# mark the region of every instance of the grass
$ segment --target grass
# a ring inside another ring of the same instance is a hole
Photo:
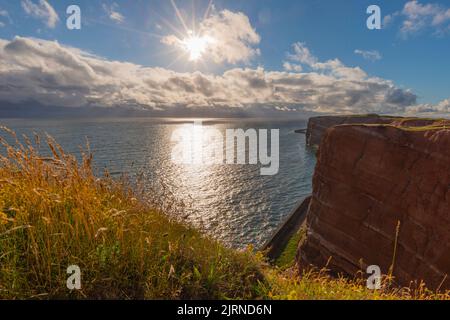
[[[343,124],[338,126],[358,126],[373,127],[394,128],[405,131],[416,132],[420,132],[433,130],[437,130],[450,129],[450,120],[442,118],[401,118],[403,117],[396,118],[392,117],[393,119],[398,121],[398,123],[393,122],[389,124],[375,124],[377,123],[369,124]],[[428,124],[418,125],[411,125],[408,123],[416,121],[429,122]]]
[[[293,269],[289,269],[281,273],[276,270],[270,269],[265,272],[266,278],[271,287],[267,290],[269,299],[280,300],[387,300],[450,300],[450,293],[436,293],[428,290],[423,283],[415,286],[400,288],[391,286],[392,280],[387,277],[382,278],[382,288],[379,290],[369,290],[366,286],[366,281],[361,273],[352,279],[341,277],[330,277],[326,269],[318,270],[312,270],[305,272],[299,277]]]
[[[293,266],[294,265],[298,247],[301,241],[305,239],[306,235],[306,231],[303,227],[299,231],[294,234],[288,242],[278,258],[275,260],[275,265],[282,269],[285,269]]]
[[[393,128],[405,131],[414,132],[421,132],[435,130],[441,130],[450,129],[450,123],[447,125],[443,124],[445,125],[440,124],[423,126],[401,126],[389,124],[349,124],[339,125],[342,126],[353,126],[370,127],[391,128]]]
[[[72,155],[67,154],[49,137],[46,142],[52,153],[52,157],[42,157],[29,141],[25,146],[19,143],[12,132],[15,147],[2,141],[8,155],[0,159],[0,298],[7,298],[125,298],[172,299],[241,298],[248,299],[257,297],[255,287],[262,276],[258,263],[246,252],[238,252],[228,249],[162,213],[162,205],[155,202],[144,202],[126,181],[114,181],[106,175],[100,180],[93,173],[91,156],[85,153],[80,164]],[[66,287],[68,265],[78,265],[82,272],[82,290],[70,292]],[[177,210],[166,208],[175,216]],[[35,144],[40,144],[38,137]]]
[[[335,115],[319,116],[315,117],[317,118],[336,117],[356,118],[364,118],[368,117],[377,118],[384,118],[401,119],[405,119],[405,118],[397,116],[385,115],[381,115],[374,113],[368,113],[366,114],[347,114]]]
[[[40,137],[17,139],[14,132],[4,128],[0,142],[4,149],[0,158],[0,299],[413,299],[449,299],[449,294],[436,294],[423,288],[395,290],[388,287],[375,292],[367,290],[361,280],[331,279],[323,269],[298,275],[295,267],[285,270],[267,264],[262,254],[253,250],[237,251],[225,247],[177,219],[183,212],[181,206],[157,193],[144,193],[138,184],[132,184],[126,179],[114,180],[106,173],[101,176],[93,173],[92,156],[87,150],[78,162],[74,155],[66,154],[52,138],[48,137],[42,143]],[[82,273],[82,289],[71,291],[66,288],[67,268],[71,265],[78,265]],[[292,259],[293,248],[289,247],[284,261]],[[51,156],[43,156],[41,150],[48,150]]]

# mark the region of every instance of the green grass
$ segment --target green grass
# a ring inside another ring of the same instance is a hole
[[[423,288],[417,289],[405,288],[400,291],[386,286],[381,290],[374,292],[367,290],[362,281],[330,278],[326,272],[318,270],[299,275],[296,267],[285,270],[268,265],[261,253],[252,250],[238,251],[229,249],[174,218],[183,214],[183,207],[160,193],[145,192],[137,185],[131,185],[126,179],[114,180],[106,173],[102,176],[95,175],[92,168],[92,155],[87,151],[80,162],[72,155],[66,153],[49,137],[42,143],[40,137],[33,137],[33,143],[25,137],[26,144],[20,144],[13,133],[5,128],[1,136],[9,136],[10,144],[0,137],[4,156],[0,156],[0,299],[294,299],[448,299],[450,295],[435,294]],[[82,290],[71,291],[66,287],[67,267],[71,265],[77,265],[81,268]],[[292,239],[283,257],[285,266],[292,260],[296,239]],[[41,155],[39,150],[45,147],[51,151],[51,157]]]
[[[370,290],[366,288],[366,280],[362,277],[362,273],[351,279],[340,277],[335,278],[328,275],[327,270],[311,270],[300,275],[296,274],[295,269],[289,269],[281,273],[273,269],[268,269],[265,273],[266,278],[271,287],[266,290],[269,299],[280,300],[450,300],[449,292],[438,294],[430,291],[422,284],[415,287],[403,288],[390,287],[391,279],[385,277],[382,281],[382,289],[378,290]]]
[[[342,126],[353,126],[372,127],[391,128],[395,128],[400,130],[412,132],[419,132],[439,130],[450,129],[450,120],[448,125],[444,125],[440,124],[423,126],[400,126],[389,124],[349,124],[339,125]]]
[[[381,118],[400,119],[405,119],[405,118],[397,116],[383,115],[381,115],[373,113],[370,113],[366,114],[345,114],[325,116],[318,116],[314,118],[318,118],[335,117],[358,118],[362,118],[366,117]]]
[[[388,118],[392,118],[392,123],[382,124],[378,123],[356,124],[343,124],[338,126],[354,126],[373,127],[390,128],[394,128],[405,131],[414,132],[420,132],[434,130],[450,129],[450,119],[436,118],[423,118],[407,117],[409,118],[401,117],[386,117]],[[412,125],[408,123],[413,122],[418,122],[416,121],[425,122],[430,122],[422,125]],[[351,117],[359,117],[365,115],[355,115]],[[376,114],[372,116],[377,116]]]
[[[295,259],[300,242],[304,240],[306,236],[306,229],[302,228],[292,236],[283,250],[279,257],[275,260],[275,265],[283,269],[291,267],[295,264]]]

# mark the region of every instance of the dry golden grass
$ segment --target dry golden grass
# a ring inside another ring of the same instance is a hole
[[[49,299],[60,298],[89,299],[274,299],[432,299],[449,298],[449,295],[436,295],[422,288],[418,291],[386,289],[375,293],[366,289],[362,282],[330,278],[322,272],[309,273],[299,277],[291,272],[282,272],[265,263],[261,253],[254,253],[250,250],[239,252],[226,248],[173,218],[182,213],[182,207],[158,194],[142,194],[139,187],[133,186],[125,179],[113,180],[106,174],[99,178],[92,170],[92,156],[87,148],[78,162],[74,155],[66,154],[50,136],[41,143],[39,137],[17,139],[14,132],[2,127],[0,142],[3,147],[0,158],[0,299]],[[82,273],[82,290],[70,291],[66,286],[68,265],[79,265]]]
[[[381,289],[377,290],[373,290],[367,289],[366,282],[362,273],[352,279],[341,277],[331,277],[326,269],[318,270],[313,269],[303,272],[301,276],[297,276],[296,269],[292,269],[282,272],[278,271],[273,270],[266,270],[265,275],[270,287],[266,290],[266,294],[269,299],[284,300],[314,300],[318,299],[323,300],[450,300],[450,292],[433,292],[427,289],[424,283],[401,288],[392,285],[394,279],[387,276],[382,277],[382,282]]]
[[[0,158],[0,298],[71,298],[255,298],[253,286],[261,276],[257,263],[246,253],[239,253],[226,248],[161,213],[161,204],[141,201],[126,181],[114,181],[106,175],[100,179],[92,173],[92,155],[84,153],[80,164],[73,155],[66,154],[51,138],[46,138],[46,144],[51,153],[51,157],[42,157],[37,150],[41,143],[36,136],[33,144],[28,138],[24,138],[25,144],[21,144],[12,132],[7,130],[12,145],[1,139],[6,154]],[[82,272],[82,290],[70,292],[66,287],[68,265],[78,265]]]

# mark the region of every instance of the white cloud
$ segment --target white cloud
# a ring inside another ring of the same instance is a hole
[[[0,21],[0,28],[3,27],[4,27],[8,24],[6,23],[12,24],[12,20],[10,16],[8,11],[3,9],[0,9],[0,19],[4,21]]]
[[[104,10],[110,19],[119,24],[123,23],[125,20],[125,18],[118,10],[119,7],[117,3],[113,3],[109,6],[105,4],[102,5],[102,6]]]
[[[386,28],[390,26],[395,20],[398,16],[399,16],[400,12],[394,12],[394,13],[386,15],[383,19],[383,28]]]
[[[221,63],[225,62],[231,64],[236,64],[241,62],[248,63],[251,59],[260,54],[260,50],[254,47],[260,43],[260,37],[252,26],[248,17],[244,14],[240,12],[235,13],[228,10],[224,10],[219,12],[214,11],[210,16],[201,22],[197,31],[198,36],[205,38],[210,39],[204,53],[205,57],[209,58],[216,63]],[[174,35],[168,35],[162,39],[162,43],[173,46],[180,46],[183,40]]]
[[[374,50],[363,50],[357,49],[353,52],[356,54],[360,55],[365,59],[373,62],[374,61],[381,60],[382,58],[382,56],[378,51]]]
[[[438,26],[450,21],[450,8],[445,11],[438,12],[433,18],[432,25],[434,26]]]
[[[220,75],[207,74],[199,72],[181,73],[161,68],[151,68],[129,63],[106,60],[75,48],[67,47],[58,43],[39,39],[17,37],[10,41],[0,39],[0,101],[12,103],[33,102],[49,106],[74,107],[84,106],[121,107],[139,107],[167,112],[200,108],[204,110],[213,110],[218,115],[229,112],[243,112],[250,110],[308,111],[345,113],[366,112],[403,112],[406,108],[416,104],[416,96],[409,91],[398,88],[391,81],[368,77],[361,69],[345,67],[339,60],[331,60],[324,63],[316,62],[314,72],[299,73],[268,71],[262,68],[235,68],[227,71]],[[29,103],[31,109],[33,104]]]
[[[301,42],[297,42],[292,45],[294,52],[295,53],[289,53],[288,56],[289,59],[309,66],[312,66],[318,62],[317,58],[314,56],[306,46],[306,44]]]
[[[299,72],[303,71],[303,67],[301,65],[293,63],[286,61],[283,63],[283,67],[285,71],[294,72]]]
[[[431,3],[423,4],[416,0],[411,0],[406,3],[401,11],[398,11],[386,16],[384,19],[384,25],[388,26],[393,23],[394,19],[401,18],[400,35],[405,38],[427,29],[432,30],[435,35],[443,35],[449,32],[450,28],[450,7],[444,7],[443,5],[436,3]]]
[[[51,5],[45,0],[39,0],[39,2],[35,4],[32,0],[22,0],[21,5],[25,12],[29,15],[33,17],[41,20],[50,28],[54,28],[59,20],[59,16]]]
[[[293,52],[287,54],[288,59],[295,62],[300,63],[314,71],[320,73],[333,76],[333,77],[338,78],[350,80],[363,80],[367,78],[367,74],[359,67],[348,67],[343,64],[339,59],[333,59],[322,62],[312,53],[305,43],[297,42],[292,45]]]
[[[10,17],[8,11],[4,10],[5,9],[0,9],[0,17],[2,17],[10,19]]]
[[[450,113],[450,98],[442,101],[435,107],[436,111],[441,112],[445,112]]]
[[[406,111],[410,113],[434,113],[446,115],[448,117],[450,113],[450,98],[448,98],[434,105],[432,104],[420,104],[408,107]]]

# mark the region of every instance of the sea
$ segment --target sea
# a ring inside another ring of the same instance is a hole
[[[0,125],[8,127],[20,135],[37,133],[42,136],[49,134],[68,152],[80,155],[80,150],[86,147],[87,140],[94,157],[94,166],[99,174],[106,169],[115,178],[126,176],[130,179],[139,180],[144,187],[167,196],[171,203],[184,205],[177,206],[182,219],[229,247],[241,249],[250,245],[259,248],[265,243],[288,216],[297,203],[311,193],[313,172],[315,165],[315,151],[306,146],[304,136],[294,130],[306,128],[307,119],[201,119],[203,127],[217,129],[225,135],[226,129],[269,129],[279,129],[279,169],[276,175],[261,175],[261,165],[238,164],[190,164],[173,162],[172,157],[174,145],[172,138],[174,131],[192,125],[195,119],[115,118],[70,119],[59,118],[55,119],[0,119]]]

